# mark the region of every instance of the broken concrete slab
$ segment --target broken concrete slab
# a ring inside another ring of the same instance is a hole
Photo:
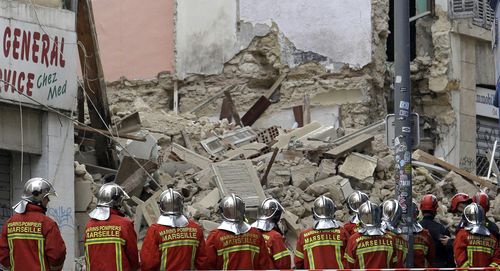
[[[289,133],[285,134],[281,134],[275,139],[279,140],[271,147],[273,148],[277,148],[282,149],[288,146],[289,142],[293,139],[297,140],[308,134],[321,127],[321,124],[317,122],[313,122],[309,124],[304,126],[305,127],[295,129]]]
[[[195,152],[185,148],[179,145],[180,144],[173,143],[171,148],[171,152],[175,154],[178,158],[202,169],[208,168],[212,162],[211,160],[198,154]]]
[[[149,174],[150,174],[157,170],[158,166],[154,161],[137,158],[133,158],[129,156],[124,156],[121,163],[115,178],[115,182],[120,185],[121,185],[124,190],[131,195],[139,196],[141,193]]]
[[[193,207],[197,208],[199,206],[205,209],[209,209],[214,208],[216,207],[220,199],[220,194],[218,189],[216,188],[210,192],[202,199],[198,202],[193,205]]]
[[[298,165],[290,168],[292,181],[292,185],[301,189],[304,190],[311,184],[314,182],[315,175],[317,170],[317,167],[310,165]]]
[[[374,135],[362,134],[358,136],[334,148],[329,151],[324,153],[324,156],[327,157],[332,158],[336,158],[341,156],[351,151],[356,150],[360,151],[364,149],[371,144],[371,143],[374,139]]]
[[[142,131],[140,135],[146,138],[145,142],[131,140],[119,154],[120,159],[123,159],[124,156],[130,156],[141,159],[150,160],[157,160],[158,158],[160,148],[159,147],[156,138],[152,136],[149,132]]]
[[[266,198],[259,179],[257,173],[250,160],[240,160],[238,161],[226,161],[212,164],[211,168],[214,173],[217,186],[218,187],[222,197],[233,193],[241,197],[245,203],[247,208],[258,208],[263,200]]]
[[[238,157],[242,156],[245,159],[250,159],[255,157],[259,155],[264,149],[268,147],[266,144],[257,142],[252,142],[254,143],[247,144],[233,150],[231,150],[227,152],[223,155],[226,159],[227,160],[231,160]]]
[[[465,193],[469,195],[473,195],[479,191],[479,188],[470,182],[461,177],[460,175],[452,171],[444,177],[444,181],[449,182],[451,182],[458,192]]]
[[[143,216],[147,224],[150,226],[154,223],[156,223],[160,215],[160,213],[157,202],[158,202],[158,198],[163,191],[159,190],[154,193],[149,199],[144,202],[140,204],[139,204],[137,208],[140,208],[143,214]]]
[[[338,203],[342,203],[346,198],[342,189],[342,184],[347,191],[344,193],[349,193],[349,191],[352,191],[348,180],[340,176],[334,176],[332,177],[315,182],[308,187],[305,191],[306,193],[316,197],[329,193],[332,199],[333,200]]]
[[[316,181],[324,179],[332,176],[336,174],[337,172],[336,168],[337,164],[335,163],[333,159],[323,159],[321,162],[315,175],[315,179]]]
[[[369,156],[358,153],[351,153],[346,159],[339,169],[339,173],[346,177],[353,178],[359,181],[363,181],[369,177],[373,176],[375,169],[377,166],[377,159]]]

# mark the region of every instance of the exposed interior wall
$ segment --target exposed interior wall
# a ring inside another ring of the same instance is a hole
[[[240,19],[244,22],[248,22],[254,25],[260,23],[270,26],[275,23],[286,40],[290,43],[293,48],[286,44],[282,45],[287,56],[283,56],[285,63],[292,67],[311,60],[329,63],[345,63],[355,67],[362,67],[371,62],[371,35],[372,31],[371,16],[371,2],[367,0],[354,0],[350,1],[334,0],[320,0],[316,1],[298,0],[285,1],[259,0],[240,0]]]
[[[176,51],[175,68],[177,76],[183,78],[189,74],[216,74],[221,72],[223,68],[223,64],[232,58],[235,53],[237,18],[237,0],[213,0],[209,1],[189,0],[177,1],[175,29],[175,45]]]
[[[93,0],[92,3],[98,36],[101,59],[106,81],[114,81],[123,76],[132,79],[150,79],[155,77],[159,71],[173,71],[174,59],[174,0],[153,0],[145,2],[132,0]]]

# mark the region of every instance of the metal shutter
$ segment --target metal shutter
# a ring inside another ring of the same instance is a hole
[[[11,216],[11,183],[10,179],[11,163],[11,156],[10,152],[6,151],[0,150],[0,226],[2,226],[7,219]]]
[[[451,7],[450,12],[451,10],[451,14],[450,14],[452,18],[462,18],[473,17],[474,15],[474,11],[475,1],[473,0],[450,0]]]

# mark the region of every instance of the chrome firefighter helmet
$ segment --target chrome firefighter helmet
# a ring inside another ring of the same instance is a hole
[[[99,220],[107,220],[110,215],[110,208],[119,209],[122,205],[123,201],[130,198],[126,192],[124,191],[122,187],[114,183],[105,183],[100,189],[97,195],[97,206],[89,215],[91,218]]]
[[[256,221],[251,226],[264,231],[270,231],[276,227],[280,219],[284,209],[280,203],[276,199],[270,198],[266,198],[262,203],[258,210],[258,217]]]
[[[369,199],[368,195],[362,192],[357,190],[358,191],[354,191],[348,198],[347,201],[349,209],[353,212],[356,213],[358,212],[358,208],[365,202],[369,200]]]
[[[383,235],[384,231],[381,227],[381,218],[382,214],[380,206],[370,201],[366,201],[359,207],[358,211],[358,215],[361,223],[361,228],[357,231],[364,235],[368,235],[372,236]]]
[[[318,230],[321,229],[339,228],[340,224],[335,220],[334,221],[335,215],[336,207],[334,203],[331,199],[327,197],[322,195],[316,199],[313,203],[312,211],[315,222],[313,228]]]
[[[402,216],[402,209],[399,203],[396,199],[392,199],[385,201],[382,205],[382,228],[384,229],[388,229],[396,233],[401,233],[401,229],[398,226],[401,220]]]
[[[55,190],[51,184],[46,180],[42,178],[37,177],[29,180],[25,183],[23,191],[22,200],[13,207],[14,211],[17,213],[24,213],[26,208],[27,204],[30,203],[41,206],[44,198],[51,195],[58,196]]]
[[[174,227],[184,227],[189,223],[187,218],[183,215],[184,205],[184,197],[180,193],[170,188],[169,189],[161,193],[158,203],[161,215],[160,216],[157,223],[161,225],[169,226]]]
[[[483,208],[479,204],[475,203],[472,203],[465,207],[464,211],[464,215],[466,222],[465,229],[469,231],[473,234],[488,236],[490,235],[490,231],[485,227],[485,213]]]
[[[251,227],[246,223],[245,214],[245,204],[241,198],[235,194],[231,194],[223,198],[220,203],[219,207],[223,218],[223,222],[221,224],[218,228],[232,232],[237,235],[245,233],[249,231]]]

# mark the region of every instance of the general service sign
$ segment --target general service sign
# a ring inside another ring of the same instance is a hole
[[[41,9],[39,13],[42,20],[51,21],[51,16],[68,16],[68,11],[31,6],[20,4],[17,9],[9,14],[4,9],[0,15],[0,99],[39,105],[43,104],[57,109],[70,110],[74,108],[77,90],[76,51],[76,34],[73,27],[69,30],[56,25],[50,26],[42,25],[36,17],[32,18],[35,14],[32,9]],[[57,25],[57,20],[52,21]]]

